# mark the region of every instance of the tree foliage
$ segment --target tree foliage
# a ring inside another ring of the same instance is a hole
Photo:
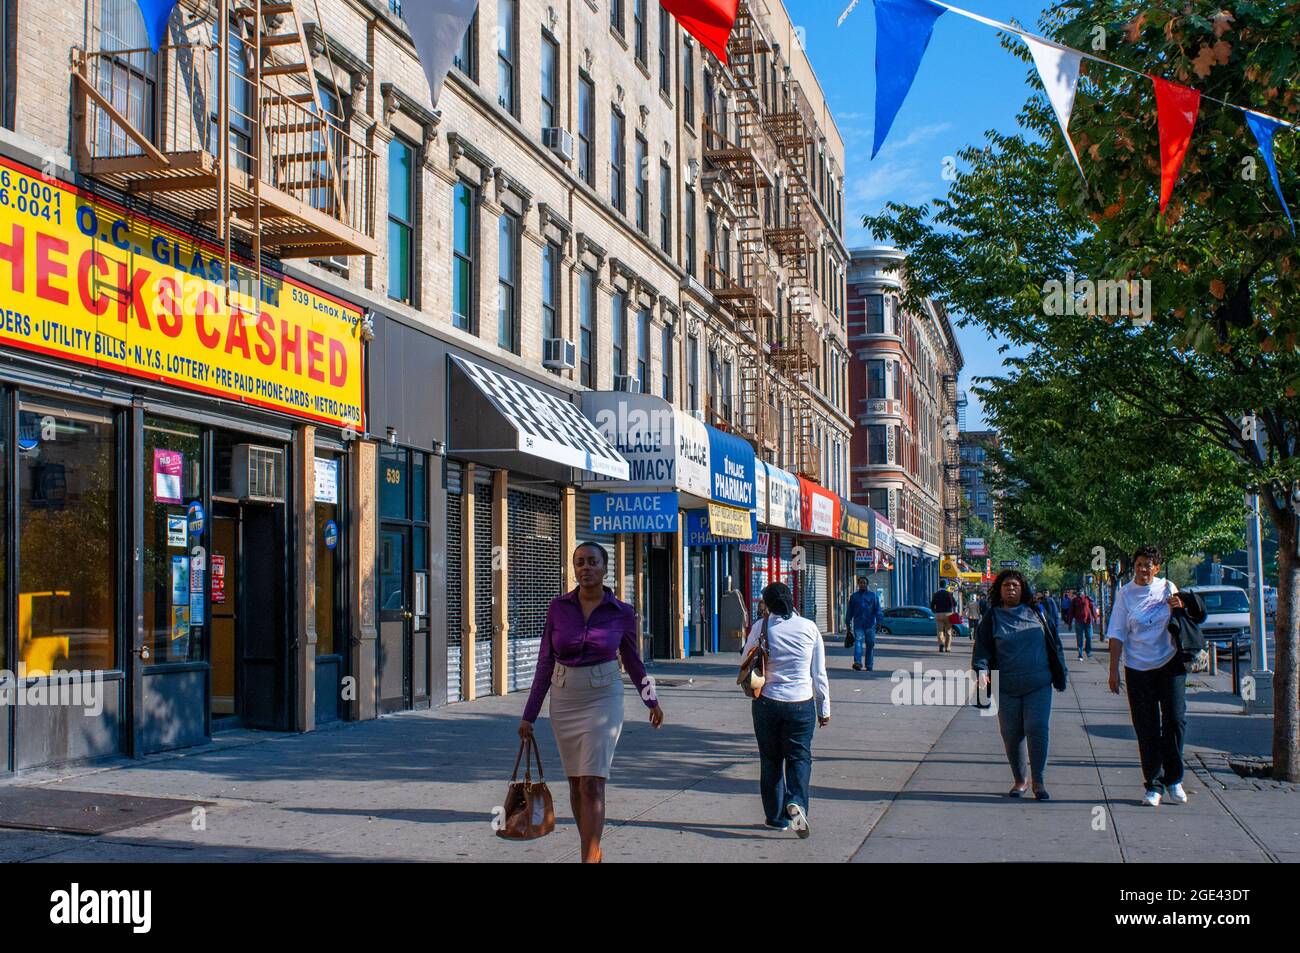
[[[1300,4],[1187,0],[1064,0],[1043,17],[1042,30],[1061,43],[1098,53],[1137,72],[1088,62],[1069,127],[1089,178],[1079,177],[1021,40],[1004,37],[1005,46],[1025,61],[1033,94],[1019,114],[1019,133],[988,132],[983,146],[962,149],[960,169],[947,197],[922,208],[893,204],[864,224],[909,253],[903,268],[910,307],[929,296],[1027,352],[1004,381],[987,382],[985,396],[1010,451],[1004,459],[1009,525],[1034,547],[1074,560],[1078,547],[1109,544],[1124,553],[1137,539],[1162,541],[1175,553],[1222,546],[1236,518],[1233,508],[1246,486],[1256,487],[1280,542],[1274,753],[1276,776],[1300,780],[1300,680],[1297,669],[1300,574],[1290,487],[1300,476],[1300,245],[1288,226],[1243,115],[1209,97],[1300,121]],[[1160,149],[1155,94],[1146,73],[1198,87],[1204,95],[1196,129],[1167,213],[1158,218]],[[1113,314],[1045,314],[1046,283],[1071,278],[1149,282],[1150,322]],[[1300,150],[1295,132],[1279,131],[1274,144],[1283,191],[1300,207]],[[1251,419],[1258,422],[1259,440],[1246,439]],[[1083,533],[1065,531],[1080,520]]]

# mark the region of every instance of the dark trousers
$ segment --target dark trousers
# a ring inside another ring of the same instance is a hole
[[[807,814],[812,762],[811,748],[816,722],[816,707],[813,698],[803,702],[782,702],[760,697],[752,702],[753,723],[760,756],[760,789],[765,818],[771,824],[788,824],[785,809],[790,802],[798,803]]]
[[[1139,671],[1126,667],[1127,693],[1133,726],[1137,737],[1144,781],[1147,790],[1157,790],[1182,782],[1184,773],[1183,750],[1186,725],[1186,702],[1185,697],[1186,665],[1176,654],[1166,665],[1152,671]]]
[[[1027,772],[1035,786],[1042,786],[1048,757],[1049,731],[1053,689],[1050,684],[1024,695],[1000,694],[998,712],[999,726],[1008,760],[1017,784],[1024,783]]]
[[[1091,658],[1092,636],[1092,623],[1088,623],[1074,622],[1076,638],[1079,655],[1084,655],[1086,650],[1087,657]]]

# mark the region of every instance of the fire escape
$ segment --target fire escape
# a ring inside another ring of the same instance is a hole
[[[959,422],[964,419],[965,407],[965,395],[957,396],[957,375],[944,375],[940,418],[944,424],[941,436],[943,445],[943,549],[945,553],[958,554],[963,553],[962,499]]]
[[[193,234],[212,238],[224,249],[227,304],[232,293],[261,299],[264,255],[274,259],[339,257],[377,254],[373,215],[376,154],[348,133],[343,119],[325,109],[297,3],[266,0],[183,0],[172,22],[172,37],[155,55],[149,48],[125,49],[98,28],[90,51],[73,51],[75,143],[81,170],[121,193],[148,202],[193,225]],[[231,260],[241,254],[249,257],[248,285],[237,287]]]
[[[735,110],[717,110],[705,118],[705,159],[728,176],[738,225],[736,272],[712,263],[709,277],[714,296],[731,312],[742,344],[739,357],[740,401],[737,429],[764,456],[778,450],[782,423],[775,408],[779,397],[792,414],[791,453],[797,471],[809,479],[821,480],[820,455],[814,432],[813,374],[821,359],[820,339],[812,323],[813,301],[811,270],[823,227],[812,202],[807,165],[816,130],[812,110],[797,81],[764,75],[765,58],[777,56],[762,22],[762,0],[741,0],[728,49],[729,67],[735,83]]]

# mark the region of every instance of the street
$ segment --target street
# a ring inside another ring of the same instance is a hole
[[[970,642],[958,642],[951,656],[939,656],[928,638],[892,636],[879,640],[875,673],[853,673],[850,652],[828,637],[833,722],[815,735],[810,839],[763,829],[748,703],[735,686],[731,655],[654,665],[667,723],[653,732],[630,685],[626,693],[626,722],[610,785],[604,855],[609,862],[948,861],[1294,862],[1300,860],[1300,826],[1291,785],[1240,778],[1227,767],[1226,754],[1267,754],[1270,719],[1237,714],[1226,676],[1188,678],[1188,804],[1141,808],[1137,750],[1124,699],[1105,690],[1105,655],[1079,663],[1069,649],[1070,688],[1055,697],[1048,776],[1052,802],[1012,801],[1005,796],[1010,780],[995,722],[971,706],[893,705],[891,673],[915,663],[944,670],[967,664]],[[239,731],[219,734],[206,746],[114,764],[29,773],[0,787],[46,785],[88,791],[211,801],[201,825],[189,812],[98,837],[0,829],[0,860],[46,862],[577,861],[578,841],[545,710],[537,731],[558,818],[555,833],[527,844],[502,840],[492,834],[492,809],[501,802],[517,745],[516,727],[525,697],[513,694],[292,735]]]

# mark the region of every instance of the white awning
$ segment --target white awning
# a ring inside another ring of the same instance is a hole
[[[621,480],[628,480],[629,464],[573,403],[524,382],[452,354],[450,402],[450,454],[484,461],[496,466],[568,482],[570,475],[565,470],[572,468]]]

